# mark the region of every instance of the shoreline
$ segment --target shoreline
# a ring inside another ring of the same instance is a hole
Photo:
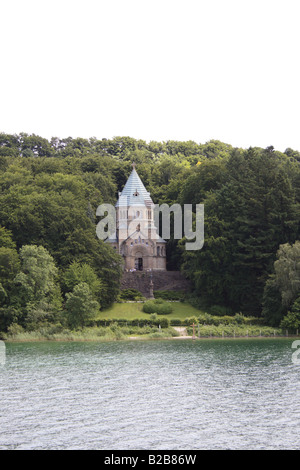
[[[20,343],[49,343],[53,342],[60,343],[74,343],[78,342],[83,343],[94,343],[134,341],[155,341],[166,340],[164,341],[177,340],[202,341],[217,340],[221,341],[224,340],[284,340],[299,338],[300,335],[278,336],[226,336],[222,337],[218,336],[203,336],[199,337],[185,336],[169,336],[151,337],[144,335],[138,335],[136,336],[132,336],[121,338],[104,337],[94,338],[84,338],[80,337],[76,338],[69,338],[65,337],[57,338],[45,338],[47,337],[39,338],[9,338],[2,340],[5,344]]]
[[[295,338],[299,337],[298,333],[291,331],[261,326],[249,327],[241,327],[237,325],[233,327],[205,325],[196,330],[189,327],[177,326],[162,328],[143,326],[140,327],[136,326],[130,327],[113,324],[111,326],[103,327],[96,326],[83,328],[75,330],[71,330],[57,326],[51,326],[29,331],[21,329],[7,333],[0,333],[0,339],[7,343],[42,342],[97,342],[120,341],[180,340],[196,341],[194,340],[251,339],[272,338],[270,339]]]

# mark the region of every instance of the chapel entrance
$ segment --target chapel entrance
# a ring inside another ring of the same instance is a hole
[[[135,261],[135,269],[141,271],[143,270],[143,258],[136,258]]]

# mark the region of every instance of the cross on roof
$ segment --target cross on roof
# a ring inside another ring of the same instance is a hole
[[[133,169],[135,169],[136,164],[135,163],[134,161],[132,164]]]

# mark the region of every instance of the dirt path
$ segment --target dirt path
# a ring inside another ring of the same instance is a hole
[[[173,329],[177,331],[179,334],[179,336],[177,337],[173,337],[176,338],[190,338],[193,336],[189,336],[187,335],[187,331],[186,327],[175,327],[174,325]]]

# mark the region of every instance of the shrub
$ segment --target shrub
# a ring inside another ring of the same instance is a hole
[[[142,327],[146,325],[149,321],[147,319],[141,318],[137,318],[133,319],[127,322],[131,326],[135,326]]]
[[[198,318],[198,322],[201,324],[206,324],[210,325],[214,323],[214,319],[213,316],[207,313],[202,313]]]
[[[170,325],[173,326],[181,326],[182,324],[182,323],[181,319],[177,319],[175,318],[170,320]]]
[[[171,304],[165,302],[161,299],[155,299],[157,300],[152,300],[146,301],[143,305],[143,312],[146,313],[152,313],[150,314],[156,313],[159,315],[166,315],[171,313],[173,309]]]
[[[226,325],[220,324],[219,326],[213,325],[201,325],[199,331],[196,331],[197,336],[199,332],[201,337],[250,337],[269,336],[269,337],[274,335],[274,328],[270,328],[261,326],[251,326],[239,325],[232,323],[233,324]],[[188,327],[187,331],[190,336],[192,333],[192,328]],[[277,330],[277,336],[279,333]]]
[[[185,318],[183,322],[185,326],[186,325],[191,326],[193,323],[197,325],[198,324],[198,320],[197,317],[193,316]]]
[[[93,299],[90,289],[87,283],[81,283],[74,287],[73,293],[67,293],[66,296],[67,300],[65,305],[67,313],[68,322],[70,327],[76,329],[76,328],[85,326],[86,323],[95,317],[99,310],[100,306],[98,302]]]
[[[157,314],[160,315],[167,315],[173,312],[171,311],[173,310],[171,305],[167,303],[165,303],[157,306]]]
[[[296,300],[292,306],[291,310],[288,313],[283,319],[280,324],[281,328],[299,329],[300,325],[300,295]]]
[[[246,322],[244,321],[245,317],[241,314],[237,313],[234,317],[235,323],[239,324],[243,324]]]
[[[165,335],[161,332],[157,331],[155,332],[154,332],[150,334],[149,333],[149,338],[160,338],[164,336]]]
[[[160,291],[154,291],[154,295],[156,299],[160,298],[166,300],[170,300],[177,301],[184,300],[186,297],[186,293],[185,295],[184,291],[171,291],[164,290]]]
[[[143,296],[141,292],[136,289],[131,288],[129,289],[125,289],[121,291],[120,296],[120,300],[138,300],[143,298]]]
[[[161,328],[169,328],[170,324],[170,320],[167,318],[163,317],[159,319],[158,322],[160,324]]]
[[[213,317],[214,321],[214,325],[230,325],[234,323],[235,323],[235,317],[230,316],[226,315],[225,315],[221,317]]]
[[[142,309],[144,313],[150,313],[148,314],[156,313],[156,306],[154,302],[155,301],[148,301],[144,302]]]
[[[7,329],[9,335],[14,336],[18,335],[19,334],[24,332],[24,330],[22,326],[16,323],[12,323]]]
[[[265,324],[265,322],[263,318],[255,317],[251,316],[247,317],[249,316],[245,317],[244,318],[244,323],[251,326],[252,325],[261,325]]]
[[[232,314],[232,311],[226,307],[217,305],[214,305],[209,308],[209,311],[211,315],[220,316],[228,315]]]
[[[115,339],[118,340],[122,340],[126,338],[126,337],[123,332],[119,329],[114,331]]]
[[[194,295],[189,295],[186,299],[190,304],[191,305],[196,308],[201,310],[205,308],[205,304],[203,300],[202,299],[198,297],[193,294]]]

